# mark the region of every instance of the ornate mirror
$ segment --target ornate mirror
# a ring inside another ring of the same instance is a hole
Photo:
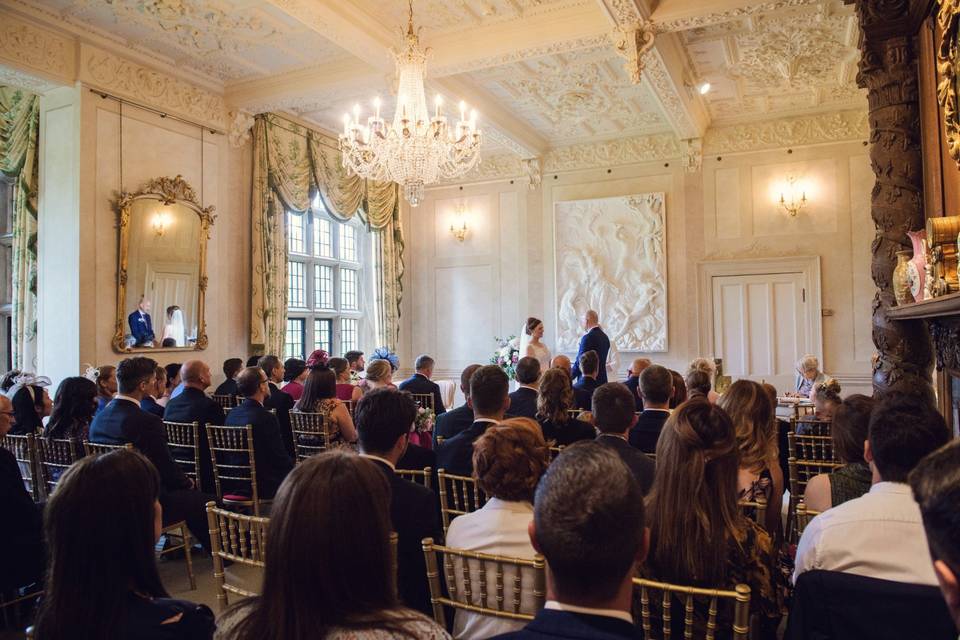
[[[213,206],[202,208],[193,189],[179,175],[174,178],[156,178],[135,193],[122,193],[117,205],[119,234],[117,308],[113,347],[119,353],[205,349],[207,345],[204,310],[205,294],[207,284],[206,261],[207,243],[214,220]]]

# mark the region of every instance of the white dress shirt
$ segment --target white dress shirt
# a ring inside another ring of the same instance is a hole
[[[795,563],[794,583],[801,572],[818,569],[846,572],[858,575],[899,582],[935,586],[937,582],[933,569],[919,508],[907,483],[880,482],[873,485],[867,494],[832,508],[815,517],[805,529],[798,546]]]
[[[529,540],[528,526],[533,518],[533,505],[527,502],[516,502],[490,498],[482,508],[476,511],[456,517],[450,524],[446,538],[447,546],[488,554],[527,559],[533,559],[535,552]],[[454,638],[467,640],[486,638],[521,629],[525,626],[526,622],[481,615],[457,609],[455,616],[453,634]],[[534,614],[533,581],[533,569],[524,569],[522,579],[521,612]],[[504,566],[504,609],[512,612],[514,568]],[[497,608],[495,571],[488,567],[487,576],[487,608]],[[470,562],[473,603],[480,606],[479,567],[475,562]],[[456,562],[457,589],[462,594],[463,584],[460,563]]]

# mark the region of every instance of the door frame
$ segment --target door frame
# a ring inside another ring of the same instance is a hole
[[[821,369],[826,371],[823,359],[820,256],[792,256],[788,257],[756,258],[704,261],[698,262],[698,303],[703,312],[699,316],[699,355],[714,357],[714,307],[712,278],[718,277],[795,273],[802,273],[805,279],[806,302],[810,304],[809,311],[806,315],[807,331],[810,338],[810,352],[817,356],[821,364]]]

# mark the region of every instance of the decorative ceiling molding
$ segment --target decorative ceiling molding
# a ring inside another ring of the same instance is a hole
[[[672,134],[659,134],[655,135],[615,140],[600,143],[572,145],[550,150],[544,158],[544,173],[600,168],[680,157],[682,152],[679,140]]]
[[[220,129],[227,129],[228,122],[226,104],[221,96],[201,89],[178,78],[135,63],[90,45],[82,44],[80,50],[80,66],[78,78],[83,83],[135,101],[143,103],[162,111],[168,111]]]
[[[615,50],[625,61],[624,68],[634,84],[640,84],[645,66],[645,57],[648,51],[654,46],[655,34],[653,24],[649,21],[641,20],[627,27],[621,25],[614,33],[613,37]]]
[[[777,0],[768,2],[763,2],[737,8],[705,14],[684,17],[663,21],[656,21],[656,11],[653,16],[658,33],[682,31],[706,27],[747,17],[797,7],[819,4],[824,0]]]
[[[664,114],[679,137],[683,139],[701,137],[702,132],[693,119],[687,104],[681,95],[682,88],[676,85],[659,50],[655,48],[646,54],[646,63],[644,76],[650,84],[663,109]]]
[[[640,13],[635,0],[600,0],[600,3],[606,12],[608,16],[615,24],[619,28],[626,28],[634,24],[645,21],[645,17]]]
[[[768,149],[861,140],[869,139],[869,123],[866,109],[771,120],[709,129],[704,141],[704,152],[710,155],[718,153],[745,152]]]
[[[75,80],[76,65],[74,44],[71,39],[35,25],[0,8],[0,63],[29,75],[35,74],[62,84],[70,84]]]
[[[463,177],[455,181],[440,182],[440,186],[448,186],[452,184],[457,184],[515,179],[526,175],[521,159],[516,155],[508,153],[482,157],[480,162],[473,170]]]
[[[482,57],[455,64],[439,65],[430,67],[430,76],[439,77],[481,70],[505,65],[524,60],[555,54],[567,53],[584,49],[591,49],[610,44],[610,37],[606,34],[600,34],[532,47],[520,48],[505,53],[487,57]]]

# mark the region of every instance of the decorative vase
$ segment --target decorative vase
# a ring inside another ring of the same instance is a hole
[[[911,291],[915,301],[920,301],[925,299],[926,261],[926,229],[918,231],[906,232],[913,245],[913,256],[910,261]]]
[[[898,306],[915,302],[915,299],[911,292],[909,267],[910,263],[911,252],[906,250],[896,252],[897,260],[897,264],[893,273],[893,287],[896,301]]]

